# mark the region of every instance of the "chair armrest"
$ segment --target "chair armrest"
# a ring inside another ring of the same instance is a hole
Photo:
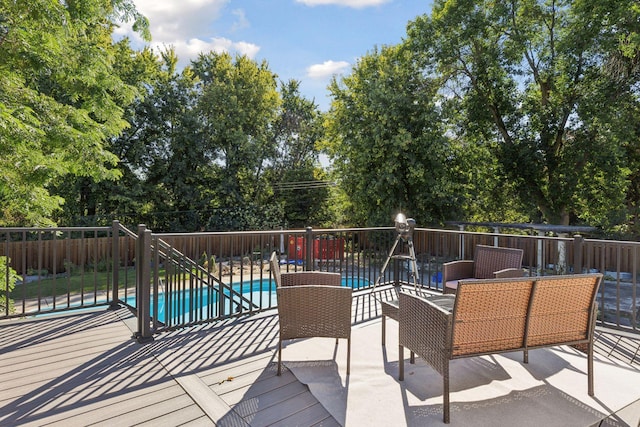
[[[452,261],[447,263],[444,263],[442,267],[443,275],[442,277],[443,283],[450,281],[463,279],[468,278],[473,278],[474,261],[470,260],[460,260],[456,261]]]
[[[402,292],[399,296],[399,344],[413,351],[421,357],[430,365],[443,375],[448,366],[448,361],[451,354],[452,322],[453,316],[450,311],[439,306],[435,303],[415,295]]]
[[[281,273],[281,282],[282,286],[314,285],[318,285],[341,286],[342,278],[340,273],[323,272],[315,271],[306,271],[302,272],[297,272]]]
[[[494,272],[494,278],[510,278],[525,277],[525,271],[524,269],[516,268],[508,268],[506,269],[505,269]]]
[[[290,286],[277,288],[277,295],[280,332],[283,339],[310,337],[324,337],[349,338],[351,329],[352,289],[346,287],[314,285],[306,286]]]

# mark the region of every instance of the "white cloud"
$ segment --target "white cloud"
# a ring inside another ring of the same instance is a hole
[[[308,6],[335,5],[356,8],[362,8],[381,5],[387,3],[392,0],[296,0],[296,2],[304,4]]]
[[[245,42],[234,42],[226,38],[211,38],[208,42],[197,38],[193,38],[188,40],[178,40],[168,43],[152,42],[151,47],[158,52],[170,46],[173,47],[179,59],[179,64],[183,66],[187,65],[191,59],[196,59],[200,53],[217,52],[215,53],[230,52],[236,52],[240,54],[245,55],[250,58],[254,58],[260,49],[260,46]]]
[[[329,60],[321,64],[315,64],[307,68],[307,76],[314,79],[323,79],[331,76],[340,73],[349,67],[349,63],[345,61],[333,61]]]
[[[232,31],[236,31],[250,26],[250,24],[247,18],[246,17],[244,10],[240,9],[236,9],[231,12],[231,13],[237,17],[237,21],[233,24],[232,29]]]
[[[146,0],[134,0],[137,10],[150,20],[150,29],[153,39],[149,45],[156,50],[161,50],[171,46],[175,51],[182,66],[186,65],[190,60],[197,58],[198,54],[210,52],[235,52],[254,58],[260,49],[258,45],[242,41],[235,41],[221,37],[202,37],[211,33],[216,21],[220,19],[224,7],[228,4],[231,0],[192,0],[170,1]],[[141,45],[145,43],[133,32],[130,25],[124,25],[113,33],[122,36],[127,36],[136,44]],[[242,9],[236,9],[231,12],[238,19],[232,28],[237,29],[245,28],[250,25]]]
[[[211,23],[220,18],[222,10],[229,0],[192,0],[170,1],[146,0],[134,0],[137,9],[150,20],[151,32],[155,41],[165,43],[180,39],[184,40],[191,38],[195,35],[205,33],[210,30]]]

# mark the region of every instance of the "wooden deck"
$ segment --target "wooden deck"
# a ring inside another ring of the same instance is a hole
[[[168,426],[281,426],[290,425],[313,426],[335,426],[339,424],[301,383],[286,368],[282,376],[276,376],[277,316],[275,311],[245,318],[198,326],[159,335],[151,343],[139,344],[131,338],[136,320],[125,308],[114,311],[99,310],[58,317],[46,317],[0,324],[0,426],[79,426],[98,425],[121,426],[159,425]],[[598,354],[640,367],[640,336],[598,329],[596,347]],[[368,293],[359,295],[354,306],[354,322],[364,322],[380,315]]]

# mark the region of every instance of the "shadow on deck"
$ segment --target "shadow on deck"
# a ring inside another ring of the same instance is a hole
[[[202,325],[158,335],[153,342],[141,345],[131,338],[136,322],[128,310],[94,311],[62,316],[0,323],[0,379],[3,386],[0,392],[0,426],[79,425],[209,425],[250,426],[315,425],[330,426],[340,425],[305,386],[287,369],[281,377],[274,375],[278,328],[276,311],[253,316]],[[596,351],[610,360],[640,368],[640,336],[598,328],[596,336]],[[369,292],[355,293],[354,310],[354,326],[380,317],[379,305]],[[600,425],[636,425],[640,415],[640,403],[637,401]]]

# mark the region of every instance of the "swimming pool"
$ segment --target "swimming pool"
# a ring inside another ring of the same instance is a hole
[[[240,303],[237,296],[233,299],[229,297],[230,293],[228,287],[224,291],[225,297],[222,302],[222,311],[219,306],[219,293],[215,291],[211,292],[209,287],[179,290],[169,293],[162,292],[158,294],[158,320],[166,325],[203,320],[229,314],[243,309],[248,311],[250,306],[255,310],[277,307],[276,285],[274,281],[269,279],[258,279],[240,283],[233,283],[231,287],[235,295],[240,294],[245,299]],[[370,286],[372,282],[367,279],[354,277],[344,277],[342,281],[342,286],[358,289]],[[126,303],[134,307],[136,306],[135,296],[126,298]],[[154,302],[152,298],[151,314],[154,310]]]

